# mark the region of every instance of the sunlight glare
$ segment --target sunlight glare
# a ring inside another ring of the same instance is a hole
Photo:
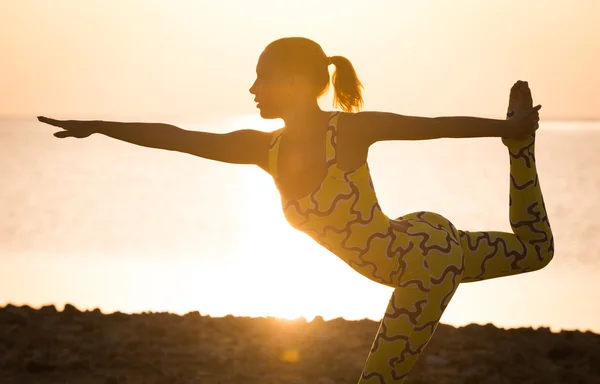
[[[349,318],[378,318],[384,310],[389,296],[389,288],[376,284],[357,274],[342,261],[323,248],[306,235],[292,228],[286,221],[281,208],[280,197],[271,177],[258,168],[252,168],[239,173],[239,188],[244,190],[240,217],[253,221],[236,235],[237,254],[242,255],[233,273],[239,274],[239,279],[246,279],[251,275],[251,285],[245,287],[244,316],[262,316],[269,315],[290,320],[302,317],[309,321],[319,315],[327,319],[343,316]],[[248,117],[236,119],[234,128],[248,127],[269,132],[278,127],[277,121]]]
[[[257,115],[243,115],[229,118],[228,122],[232,129],[236,130],[241,129],[254,129],[265,132],[273,131],[283,127],[284,123],[282,119],[264,119]]]

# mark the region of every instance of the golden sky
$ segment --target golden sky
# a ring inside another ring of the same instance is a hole
[[[502,117],[511,85],[516,79],[528,80],[533,90],[534,102],[542,104],[541,119],[600,118],[600,0],[530,0],[526,1],[436,0],[423,1],[389,0],[356,1],[342,0],[290,2],[277,0],[232,1],[175,0],[82,1],[78,0],[0,1],[0,116],[25,116],[48,115],[60,118],[155,120],[195,120],[231,115],[257,114],[248,90],[254,79],[256,61],[264,46],[274,39],[285,36],[306,36],[320,43],[328,55],[343,55],[351,60],[365,86],[365,108],[417,115],[465,115]],[[333,108],[326,99],[322,107]]]

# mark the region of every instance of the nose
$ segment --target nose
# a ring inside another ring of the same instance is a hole
[[[249,90],[250,93],[254,95],[256,94],[256,80],[252,85]]]

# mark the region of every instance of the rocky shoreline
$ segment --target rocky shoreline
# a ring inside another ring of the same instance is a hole
[[[379,324],[369,320],[356,321],[315,319],[311,323],[301,320],[289,321],[272,318],[255,318],[233,317],[213,318],[194,312],[181,316],[169,313],[105,314],[98,310],[82,312],[68,303],[62,312],[51,305],[38,309],[8,305],[0,309],[0,384],[41,383],[92,383],[109,384],[132,383],[198,383],[213,384],[246,383],[327,384],[356,383]],[[546,383],[574,383],[589,384],[600,383],[600,335],[591,332],[565,331],[554,333],[546,328],[499,329],[492,325],[470,325],[459,328],[441,324],[405,384]]]

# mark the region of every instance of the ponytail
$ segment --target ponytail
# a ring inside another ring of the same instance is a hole
[[[333,56],[328,59],[336,67],[332,77],[332,81],[334,89],[334,98],[333,102],[334,106],[339,106],[343,111],[348,112],[361,110],[363,103],[361,88],[363,87],[357,76],[353,66],[349,60],[342,56]]]
[[[270,43],[265,49],[276,63],[278,67],[292,73],[296,73],[306,77],[315,88],[317,98],[324,94],[332,82],[334,89],[333,105],[340,108],[345,112],[359,111],[363,107],[363,102],[361,90],[362,86],[350,61],[342,56],[327,57],[320,45],[314,41],[303,37],[284,37]],[[328,67],[331,63],[336,66],[330,82]]]

